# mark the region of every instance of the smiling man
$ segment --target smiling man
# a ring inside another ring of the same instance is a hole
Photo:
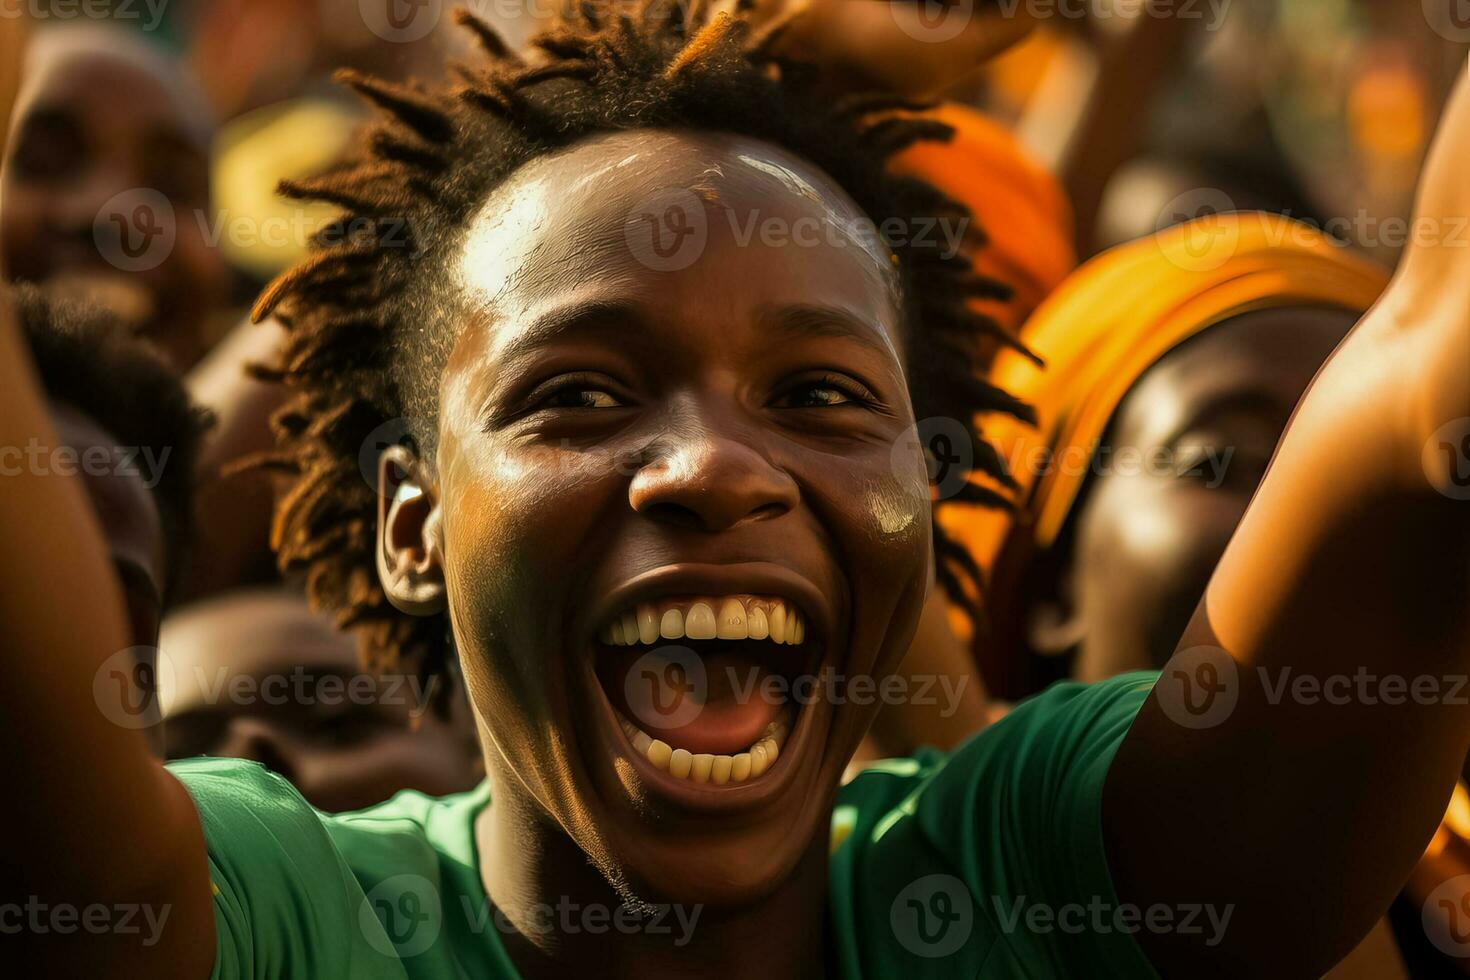
[[[1466,743],[1448,709],[1359,707],[1312,720],[1240,684],[1235,714],[1206,729],[1173,723],[1168,688],[1150,674],[1050,689],[949,756],[924,752],[837,784],[877,707],[846,696],[779,697],[803,675],[888,678],[908,647],[937,564],[956,582],[956,548],[936,531],[915,420],[1025,410],[973,376],[978,335],[995,331],[969,304],[1005,291],[974,275],[969,260],[898,239],[741,246],[730,229],[757,217],[838,227],[958,214],[951,201],[885,168],[892,151],[950,130],[904,114],[891,96],[835,102],[807,76],[745,49],[744,24],[649,4],[625,21],[590,2],[525,65],[475,21],[493,64],[442,94],[349,79],[392,116],[369,133],[361,160],[291,191],[348,207],[343,230],[263,295],[257,314],[278,313],[291,333],[281,373],[299,396],[280,420],[283,465],[297,476],[275,526],[281,557],[362,639],[375,667],[432,674],[460,657],[488,775],[477,792],[437,799],[411,793],[364,812],[327,817],[258,765],[208,758],[159,768],[90,706],[84,679],[118,630],[103,586],[94,618],[67,629],[23,609],[28,581],[0,591],[0,612],[53,657],[16,657],[2,707],[22,732],[60,715],[75,719],[47,757],[7,756],[5,778],[28,794],[6,817],[28,852],[5,887],[48,896],[127,896],[172,907],[167,934],[150,949],[116,936],[65,944],[30,935],[22,950],[53,967],[169,976],[538,977],[568,976],[1127,976],[1321,972],[1371,925],[1430,834]],[[1384,306],[1350,337],[1308,396],[1171,670],[1191,673],[1205,644],[1231,665],[1310,672],[1404,656],[1426,671],[1462,666],[1470,624],[1462,620],[1470,525],[1420,448],[1470,411],[1470,335],[1464,320],[1462,254],[1429,248],[1412,254]],[[1470,94],[1462,93],[1427,181],[1427,213],[1450,214],[1467,204],[1449,165],[1470,138]],[[34,480],[15,487],[20,506],[65,522],[68,485],[50,500]],[[47,429],[20,383],[0,439]],[[380,453],[377,481],[362,479],[362,448],[405,419],[412,436]],[[51,554],[37,571],[43,586],[96,568]],[[0,511],[0,543],[23,552],[35,539],[29,526]],[[1288,913],[1329,895],[1344,914],[1307,922]],[[961,425],[981,472],[1003,480],[995,454]],[[750,704],[727,679],[732,670],[779,694]],[[1321,801],[1353,807],[1357,820],[1321,827]],[[1428,761],[1420,774],[1397,765],[1407,747]],[[107,823],[57,819],[108,806]],[[1354,830],[1382,823],[1373,852]]]

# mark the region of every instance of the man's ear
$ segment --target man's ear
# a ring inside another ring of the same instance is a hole
[[[442,612],[446,607],[446,589],[442,564],[442,546],[440,536],[440,513],[437,494],[422,465],[404,446],[390,446],[380,456],[378,466],[379,507],[376,562],[379,578],[386,595],[395,608],[410,615],[424,616]]]
[[[1027,607],[1024,626],[1027,645],[1034,653],[1044,656],[1057,656],[1071,653],[1081,645],[1085,631],[1084,621],[1074,597],[1074,569],[1069,548],[1067,554],[1041,562],[1029,589],[1034,597]]]

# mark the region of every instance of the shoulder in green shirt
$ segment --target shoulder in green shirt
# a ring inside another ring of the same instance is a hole
[[[865,772],[840,791],[833,815],[829,932],[835,975],[852,978],[933,977],[993,978],[1078,976],[1153,977],[1134,939],[1137,919],[1122,914],[1111,884],[1101,835],[1100,802],[1108,765],[1153,683],[1153,675],[1136,673],[1091,686],[1063,683],[1034,698],[948,756],[930,750]],[[287,782],[250,762],[201,758],[170,765],[195,799],[207,838],[217,933],[216,978],[325,977],[407,980],[517,977],[500,940],[503,923],[487,902],[478,873],[473,831],[475,816],[490,803],[487,789],[437,800],[412,792],[362,812],[330,816],[312,809]],[[670,914],[662,925],[675,943],[698,923]],[[615,931],[624,911],[608,910],[581,927]]]

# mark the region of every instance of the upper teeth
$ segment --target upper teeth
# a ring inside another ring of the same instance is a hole
[[[603,627],[599,637],[603,643],[611,645],[637,645],[684,638],[696,640],[719,639],[768,639],[778,644],[800,644],[806,639],[805,615],[784,600],[741,596],[637,604],[637,608],[625,611]]]

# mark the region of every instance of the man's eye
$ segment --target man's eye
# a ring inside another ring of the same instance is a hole
[[[542,401],[540,407],[551,408],[605,409],[622,407],[623,403],[605,390],[578,386],[570,386],[553,392]]]
[[[828,407],[846,404],[852,401],[846,393],[835,387],[827,385],[809,385],[795,391],[790,398],[791,407]]]
[[[869,405],[874,403],[874,397],[857,382],[833,377],[829,377],[804,382],[792,387],[778,399],[778,406],[785,408],[824,408],[848,405]]]

